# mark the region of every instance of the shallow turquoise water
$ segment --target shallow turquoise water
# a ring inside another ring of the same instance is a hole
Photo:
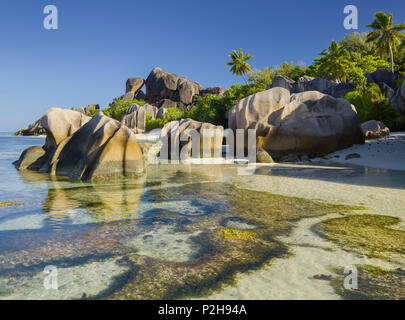
[[[14,201],[22,205],[0,207],[0,299],[70,299],[111,297],[131,282],[138,281],[140,285],[151,286],[150,282],[137,279],[137,270],[160,267],[154,282],[158,283],[158,275],[164,271],[185,266],[195,273],[204,271],[206,261],[214,261],[219,247],[214,247],[204,235],[223,227],[244,230],[260,230],[261,226],[246,220],[243,212],[238,212],[233,199],[241,194],[232,189],[232,185],[253,189],[260,186],[252,178],[263,180],[264,190],[270,189],[272,180],[281,178],[308,181],[323,181],[362,187],[368,187],[405,189],[405,172],[336,165],[325,168],[298,166],[262,166],[257,168],[251,177],[237,176],[237,166],[228,165],[194,166],[150,166],[146,178],[106,184],[95,184],[72,182],[65,179],[50,179],[49,175],[30,172],[18,172],[12,164],[28,146],[44,144],[44,138],[32,137],[15,137],[0,133],[0,201]],[[46,275],[42,270],[51,264],[58,268],[58,290],[45,289],[43,282]],[[318,199],[317,189],[313,189],[310,198]],[[263,204],[257,200],[251,203],[252,209]],[[180,277],[181,273],[173,277],[173,282]],[[296,191],[292,189],[290,193],[293,197]],[[167,294],[162,297],[175,297]],[[298,202],[296,210],[300,210]]]

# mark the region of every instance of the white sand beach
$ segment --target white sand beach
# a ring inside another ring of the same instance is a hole
[[[380,139],[366,140],[365,145],[355,145],[347,149],[341,150],[329,155],[331,157],[328,161],[324,158],[318,158],[314,161],[324,163],[333,162],[345,164],[352,164],[375,168],[398,170],[405,170],[405,132],[394,132],[388,136]],[[346,157],[351,154],[359,154],[361,158],[353,158],[346,160]]]

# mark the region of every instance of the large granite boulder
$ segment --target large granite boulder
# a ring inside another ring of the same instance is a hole
[[[364,134],[366,139],[376,139],[384,137],[390,134],[390,130],[389,129],[383,122],[374,120],[371,120],[361,124],[361,128],[363,133]]]
[[[397,86],[396,87],[396,82],[400,77],[400,76],[393,73],[389,70],[385,69],[381,69],[369,74],[368,74],[367,78],[369,82],[373,82],[377,84],[385,83],[387,85],[391,88],[395,90]]]
[[[180,77],[173,73],[165,72],[161,68],[157,67],[152,70],[145,82],[146,90],[146,100],[151,103],[167,98],[167,99],[171,99],[175,96],[179,81]]]
[[[403,116],[405,116],[405,81],[404,81],[401,86],[401,87],[397,89],[397,90],[390,100],[390,103],[397,112]]]
[[[137,93],[142,87],[144,84],[144,79],[139,77],[134,77],[136,78],[129,78],[126,83],[126,93],[131,92]]]
[[[318,91],[309,91],[290,95],[289,91],[284,88],[278,87],[252,95],[242,100],[229,111],[229,129],[244,129],[247,135],[247,129],[256,129],[257,147],[266,150],[273,158],[278,159],[290,154],[299,155],[306,155],[312,157],[328,154],[337,150],[349,147],[354,144],[364,143],[364,136],[360,128],[359,120],[356,110],[347,100],[326,95]]]
[[[224,128],[221,126],[216,126],[212,124],[195,121],[191,119],[184,119],[180,121],[173,121],[165,125],[161,132],[160,138],[164,142],[160,154],[160,159],[184,160],[183,156],[187,159],[190,155],[194,155],[193,150],[194,146],[198,145],[199,151],[198,157],[220,157],[222,153],[222,144]],[[198,139],[193,142],[193,138]],[[180,154],[181,151],[182,157]]]
[[[195,95],[199,95],[201,90],[203,90],[202,86],[198,83],[193,81],[186,80],[188,81],[184,81],[179,85],[178,89],[179,99],[183,104],[188,105],[192,103],[193,102],[193,98]]]
[[[128,128],[119,122],[100,113],[85,124],[58,144],[56,150],[51,154],[47,164],[41,170],[57,176],[66,176],[78,180],[91,181],[120,178],[133,177],[138,177],[144,173],[144,164],[142,152],[134,133]]]
[[[199,95],[201,90],[203,90],[202,86],[199,83],[189,80],[185,76],[180,77],[176,74],[163,71],[162,69],[157,67],[152,70],[145,82],[146,90],[146,101],[153,104],[166,99],[174,102],[176,101],[187,105],[192,104],[194,95]],[[166,108],[170,106],[163,106]]]

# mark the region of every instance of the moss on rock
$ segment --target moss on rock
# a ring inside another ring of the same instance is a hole
[[[0,201],[0,207],[4,207],[15,206],[23,205],[20,203],[12,201],[8,201],[4,202]]]

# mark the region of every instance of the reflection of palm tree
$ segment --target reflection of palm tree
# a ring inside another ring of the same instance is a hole
[[[401,42],[401,40],[405,40],[405,34],[401,31],[405,31],[405,23],[401,23],[393,26],[393,16],[390,12],[388,15],[382,12],[378,12],[374,15],[375,19],[371,24],[367,25],[367,27],[371,27],[374,30],[368,34],[367,38],[367,42],[376,41],[377,47],[380,53],[384,55],[389,52],[391,60],[391,71],[394,72],[394,56],[393,52]]]
[[[346,50],[346,46],[340,45],[333,40],[328,49],[324,49],[321,53],[321,57],[314,59],[319,66],[319,72],[326,75],[330,76],[337,82],[347,82],[347,77],[346,70],[350,63],[348,55]]]
[[[247,81],[245,77],[245,74],[252,71],[249,64],[246,61],[252,58],[253,56],[249,54],[244,55],[240,47],[238,52],[235,50],[232,51],[229,56],[231,57],[232,61],[229,62],[225,65],[230,66],[232,66],[231,71],[234,74],[238,76],[241,75],[246,83],[247,83]]]

